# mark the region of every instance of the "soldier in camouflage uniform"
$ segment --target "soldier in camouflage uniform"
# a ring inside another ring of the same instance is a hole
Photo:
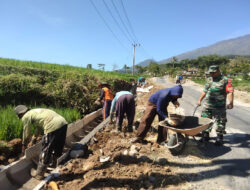
[[[223,144],[223,134],[226,134],[225,128],[227,120],[226,115],[226,108],[228,109],[232,109],[233,107],[233,92],[234,90],[230,79],[222,75],[217,65],[212,65],[211,67],[210,65],[208,72],[211,76],[211,80],[208,80],[202,93],[199,99],[198,104],[200,106],[202,101],[205,97],[205,103],[204,103],[202,112],[201,117],[211,118],[213,117],[217,117],[217,123],[216,121],[217,127],[216,131],[217,133],[217,138],[215,144],[219,146]],[[202,136],[203,136],[202,141],[205,142],[209,141],[209,132],[211,131],[212,127],[209,128],[203,131]],[[226,102],[228,96],[229,103],[226,107]]]

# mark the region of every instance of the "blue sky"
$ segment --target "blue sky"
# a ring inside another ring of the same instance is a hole
[[[0,0],[0,57],[71,65],[83,67],[90,63],[95,69],[99,63],[105,64],[105,70],[111,70],[115,67],[120,68],[126,64],[132,67],[133,53],[132,42],[141,44],[141,46],[136,48],[136,63],[151,58],[159,61],[191,50],[209,45],[219,41],[244,35],[250,33],[250,0],[121,0],[101,0],[4,0]],[[123,24],[116,11],[117,9],[123,21]],[[123,5],[129,20],[128,21],[124,12]],[[111,16],[108,10],[110,10],[116,21]],[[98,14],[93,5],[95,5],[100,14]]]

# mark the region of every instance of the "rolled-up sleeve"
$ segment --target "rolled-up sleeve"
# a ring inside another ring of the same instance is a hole
[[[209,82],[208,84],[207,82],[204,87],[203,92],[207,93],[210,86]]]

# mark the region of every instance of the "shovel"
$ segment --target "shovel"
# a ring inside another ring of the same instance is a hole
[[[193,115],[193,117],[197,109],[200,105],[197,105],[194,110]]]

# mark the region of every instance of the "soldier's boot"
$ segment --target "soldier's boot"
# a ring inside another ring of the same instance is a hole
[[[132,125],[128,125],[127,128],[128,133],[129,132],[133,132],[133,128]]]
[[[37,170],[36,170],[32,168],[31,172],[31,176],[39,180],[43,179],[44,178],[44,174],[46,170],[47,166],[41,163],[39,163],[37,167]]]
[[[202,137],[200,141],[201,142],[205,143],[209,141],[210,140],[209,133],[207,132],[202,132]]]
[[[222,146],[223,144],[223,134],[217,134],[217,136],[215,144],[217,146]]]

